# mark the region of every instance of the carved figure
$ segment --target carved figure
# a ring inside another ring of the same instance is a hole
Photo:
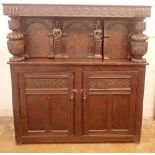
[[[100,20],[98,20],[95,26],[94,33],[95,48],[95,56],[94,54],[95,58],[102,58],[101,51],[102,43],[102,39],[103,35],[102,28]]]
[[[55,58],[53,57],[58,58],[62,58],[63,54],[63,41],[62,37],[63,35],[62,30],[58,21],[56,21],[52,32],[52,35],[50,35],[50,51],[48,57],[51,58]],[[53,45],[53,49],[52,47]]]

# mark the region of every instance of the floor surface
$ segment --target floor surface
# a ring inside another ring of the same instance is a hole
[[[101,152],[155,152],[155,121],[151,119],[145,119],[143,120],[142,133],[141,143],[140,144],[128,143],[111,143],[113,144],[107,143],[103,143],[95,144],[97,143],[89,144],[40,144],[31,144],[17,145],[15,144],[14,133],[13,122],[12,118],[0,118],[0,152],[63,152],[67,153],[68,152]]]

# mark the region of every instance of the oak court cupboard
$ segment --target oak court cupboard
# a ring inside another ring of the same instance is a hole
[[[11,18],[8,23],[10,31],[7,36],[7,44],[9,52],[13,55],[8,62],[10,64],[12,83],[13,105],[15,132],[15,136],[17,144],[26,143],[42,143],[105,142],[140,142],[142,116],[145,70],[147,62],[142,56],[147,52],[148,44],[148,36],[143,33],[146,27],[145,18],[151,15],[151,6],[135,6],[79,5],[51,5],[21,4],[3,4],[3,13]]]

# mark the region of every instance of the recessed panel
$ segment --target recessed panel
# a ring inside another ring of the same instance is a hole
[[[26,105],[27,103],[27,116],[28,130],[44,130],[45,128],[46,112],[46,101],[47,101],[45,96],[43,95],[27,95],[26,100],[27,100]]]
[[[52,130],[68,130],[68,115],[69,113],[68,108],[68,104],[67,95],[51,95],[50,113],[51,127]]]
[[[49,31],[47,27],[44,24],[40,23],[31,23],[33,24],[29,25],[26,31],[26,39],[27,43],[26,50],[30,57],[47,57],[49,52],[49,39],[48,34],[49,36]]]
[[[116,20],[112,21],[105,21],[104,34],[105,38],[104,39],[104,58],[107,59],[117,59],[128,58],[129,54],[129,35],[128,28],[129,26],[127,21],[125,20],[115,21]]]
[[[130,96],[131,95],[127,95],[123,94],[125,95],[112,95],[111,115],[112,129],[112,130],[119,129],[119,130],[124,129],[129,129],[129,115],[130,111],[129,111],[131,107]]]
[[[88,103],[89,105],[89,130],[105,130],[106,126],[107,118],[107,97],[104,95],[93,95],[89,97],[87,105]]]

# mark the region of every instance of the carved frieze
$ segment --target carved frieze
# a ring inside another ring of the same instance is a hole
[[[9,52],[15,57],[10,58],[10,61],[23,61],[25,59],[23,55],[24,53],[24,37],[23,33],[20,32],[20,20],[15,18],[11,18],[11,21],[10,19],[8,23],[9,25],[9,29],[13,31],[7,35],[7,40],[8,38],[7,44]]]
[[[132,87],[130,85],[130,79],[121,79],[123,78],[119,79],[101,79],[103,78],[95,79],[91,79],[90,77],[89,82],[89,89],[103,89],[118,88],[128,88]]]
[[[54,88],[67,88],[67,79],[26,79],[26,88],[31,89],[39,89]]]

